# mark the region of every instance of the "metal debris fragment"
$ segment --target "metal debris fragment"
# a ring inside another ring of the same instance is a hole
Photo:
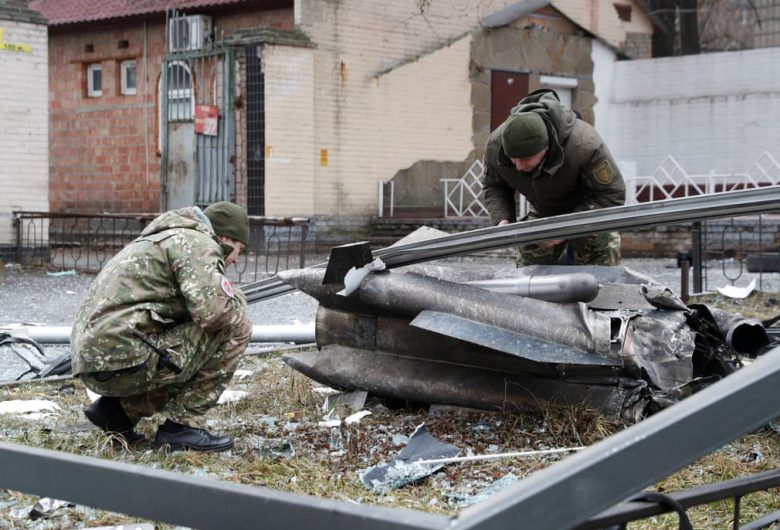
[[[731,285],[716,288],[721,295],[731,298],[738,299],[744,299],[748,297],[755,289],[756,285],[756,279],[754,278],[747,286],[742,288]]]
[[[359,411],[364,407],[368,394],[368,392],[363,390],[357,390],[350,392],[340,393],[327,395],[322,407],[323,411],[328,414],[338,407],[345,407],[354,412]]]
[[[361,482],[373,492],[382,494],[428,476],[442,468],[444,464],[421,464],[417,461],[457,456],[461,450],[455,446],[441,442],[429,434],[422,423],[415,429],[406,446],[391,463],[381,463],[360,473]]]
[[[48,400],[12,400],[0,402],[0,414],[13,414],[25,419],[36,420],[49,416],[61,410],[58,404]]]
[[[226,389],[220,396],[217,403],[221,405],[222,404],[235,403],[243,399],[248,395],[248,391],[238,390],[234,390]]]
[[[343,419],[344,424],[348,425],[357,424],[364,417],[371,414],[371,412],[367,410],[362,410],[351,415]],[[338,417],[334,417],[319,422],[318,425],[322,427],[337,427],[341,425],[342,420]]]
[[[479,503],[518,481],[519,477],[511,473],[509,473],[482,489],[472,496],[461,500],[456,504],[460,507],[467,507]]]
[[[574,447],[570,448],[562,448],[542,450],[515,452],[474,455],[460,457],[429,459],[431,460],[421,460],[416,463],[423,465],[434,464],[444,464],[465,462],[487,460],[491,460],[505,458],[519,458],[557,454],[575,452],[585,449],[585,447]]]
[[[75,505],[67,501],[59,500],[46,497],[39,499],[32,508],[29,513],[29,517],[34,520],[41,518],[48,518],[53,516],[55,512],[63,508],[74,507]]]

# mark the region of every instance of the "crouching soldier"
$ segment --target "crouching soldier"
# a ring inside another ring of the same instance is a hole
[[[221,201],[206,208],[190,207],[164,213],[151,222],[140,236],[111,259],[95,279],[77,314],[72,333],[73,371],[87,387],[102,396],[84,411],[90,421],[105,431],[118,433],[131,442],[144,437],[133,429],[139,420],[159,412],[167,418],[156,432],[155,446],[202,451],[222,451],[233,447],[232,437],[213,435],[202,427],[204,414],[213,407],[233,374],[250,338],[252,326],[246,317],[246,302],[242,293],[231,285],[225,275],[225,267],[234,262],[249,240],[249,224],[246,212],[235,204]]]

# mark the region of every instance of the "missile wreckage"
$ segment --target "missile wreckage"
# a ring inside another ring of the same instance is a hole
[[[742,366],[742,357],[759,355],[770,341],[763,324],[704,305],[686,305],[671,290],[628,268],[595,266],[534,266],[486,274],[451,266],[416,264],[384,271],[378,258],[362,268],[357,280],[342,275],[344,264],[336,266],[333,253],[328,268],[310,268],[280,272],[279,279],[319,300],[315,326],[318,351],[289,353],[283,357],[288,365],[316,381],[343,390],[363,390],[380,397],[411,402],[443,404],[505,411],[522,404],[581,404],[632,422],[674,403]]]

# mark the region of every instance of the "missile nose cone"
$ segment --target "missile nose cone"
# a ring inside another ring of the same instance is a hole
[[[337,291],[343,288],[343,286],[334,284],[328,285],[323,285],[323,281],[325,273],[325,268],[307,268],[303,269],[296,269],[279,272],[277,275],[279,279],[318,300],[321,301],[326,297],[333,297]]]
[[[281,280],[290,285],[310,294],[309,291],[317,286],[321,286],[324,275],[324,269],[304,268],[306,269],[295,269],[279,272],[277,275]]]
[[[291,270],[285,270],[277,273],[278,278],[289,285],[298,288],[298,284],[303,276],[304,269],[293,269]]]
[[[282,360],[290,367],[302,373],[307,374],[311,372],[314,359],[307,351],[305,354],[302,352],[292,352],[294,353],[289,353],[282,356]]]

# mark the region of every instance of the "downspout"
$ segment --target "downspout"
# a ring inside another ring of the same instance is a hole
[[[142,77],[144,84],[143,94],[144,104],[145,134],[145,165],[146,187],[149,188],[150,184],[150,180],[149,176],[150,172],[149,147],[149,139],[148,92],[148,88],[147,53],[148,34],[146,21],[143,22],[143,61],[142,65],[143,73]]]

